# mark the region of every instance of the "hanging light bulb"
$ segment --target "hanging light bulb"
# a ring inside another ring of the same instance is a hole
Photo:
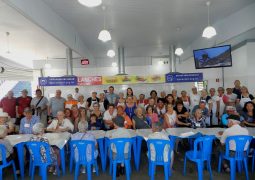
[[[181,56],[183,53],[184,52],[182,48],[177,48],[175,49],[175,53],[177,56]]]
[[[85,6],[90,7],[94,7],[98,6],[102,4],[102,0],[78,0],[79,3]]]
[[[208,26],[203,30],[202,37],[208,38],[209,39],[216,35],[217,35],[216,29],[212,26],[211,26],[209,21],[210,19],[210,11],[209,13],[210,8],[210,4],[211,4],[209,0],[206,4],[208,9]]]
[[[112,50],[108,50],[107,55],[107,56],[111,58],[115,57],[115,51],[111,49]]]
[[[111,35],[109,31],[105,29],[101,30],[98,36],[98,39],[104,42],[110,41],[111,39]]]

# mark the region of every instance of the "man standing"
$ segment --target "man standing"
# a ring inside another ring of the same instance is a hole
[[[60,111],[64,111],[65,98],[61,97],[61,90],[56,90],[56,94],[55,97],[52,97],[49,102],[48,109],[48,115],[53,117],[54,118],[58,117],[57,116],[57,112]]]
[[[22,134],[32,134],[33,132],[33,127],[35,124],[40,122],[40,120],[38,116],[32,115],[32,110],[28,107],[24,109],[24,116],[26,116],[21,119],[19,133]]]
[[[79,88],[77,86],[75,89],[75,93],[73,95],[74,99],[77,100],[80,98],[78,97],[82,95],[83,94],[79,93]]]
[[[106,99],[107,98],[110,104],[116,104],[118,97],[118,95],[114,93],[114,87],[112,86],[109,87],[109,91],[106,95]]]
[[[8,91],[7,96],[2,99],[0,103],[0,107],[2,108],[4,112],[8,113],[9,117],[10,116],[12,123],[15,123],[16,119],[16,99],[17,98],[13,97],[13,91]]]
[[[89,110],[93,111],[93,107],[94,103],[99,103],[99,98],[97,96],[97,92],[92,92],[92,96],[87,99],[87,106],[89,109]]]
[[[30,107],[30,102],[31,104],[32,97],[28,96],[28,91],[25,89],[21,91],[22,95],[16,99],[16,118],[17,118],[15,123],[16,125],[20,125],[20,122],[23,117],[24,117],[23,113],[25,108]]]
[[[39,89],[37,89],[36,92],[36,97],[33,98],[31,102],[31,108],[32,108],[34,112],[34,116],[35,115],[40,117],[40,122],[46,126],[47,124],[47,111],[48,99],[46,97],[42,96],[42,91]]]

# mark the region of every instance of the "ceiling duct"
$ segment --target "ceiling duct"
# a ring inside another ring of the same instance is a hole
[[[68,75],[72,76],[73,74],[73,65],[72,50],[69,48],[67,48],[66,51],[66,75]]]
[[[169,60],[170,64],[169,62],[170,68],[169,66],[170,70],[171,73],[176,72],[176,62],[175,49],[174,45],[170,45],[169,50]]]
[[[125,60],[124,51],[124,47],[118,47],[118,75],[127,75],[125,72]]]

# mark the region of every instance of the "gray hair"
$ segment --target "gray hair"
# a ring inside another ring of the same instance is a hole
[[[41,123],[36,123],[33,127],[32,129],[34,134],[39,134],[43,133],[44,129],[44,125]]]
[[[86,122],[82,122],[81,120],[78,124],[78,128],[79,132],[85,132],[86,131],[88,127],[88,123]]]
[[[162,123],[158,122],[156,122],[152,124],[152,129],[153,127],[154,131],[159,132],[161,132],[163,128],[162,125]]]
[[[5,135],[7,130],[5,126],[0,126],[0,138],[4,138]]]

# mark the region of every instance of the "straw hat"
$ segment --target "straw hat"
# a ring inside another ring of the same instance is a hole
[[[7,117],[8,118],[9,117],[8,113],[2,111],[4,110],[1,108],[0,109],[0,117]]]

